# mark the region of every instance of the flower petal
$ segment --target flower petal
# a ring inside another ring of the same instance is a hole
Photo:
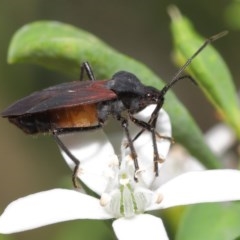
[[[91,189],[100,195],[105,190],[108,178],[105,177],[104,174],[108,174],[108,170],[111,171],[108,167],[117,164],[118,166],[118,161],[115,155],[113,148],[103,131],[99,129],[95,131],[79,132],[68,134],[61,135],[59,136],[65,145],[71,152],[80,162],[80,167],[78,177]],[[75,165],[71,159],[62,151],[61,151],[64,158],[68,165],[73,169]]]
[[[171,180],[165,184],[160,187],[156,192],[156,198],[161,199],[162,197],[162,201],[158,204],[156,203],[149,207],[148,210],[163,208],[173,207],[174,206],[191,204],[209,202],[216,202],[229,201],[240,200],[240,191],[239,187],[240,179],[240,171],[236,170],[209,170],[207,171],[199,171],[186,173],[179,176]]]
[[[167,161],[162,165],[161,170],[158,177],[155,180],[153,185],[152,186],[152,190],[156,190],[159,186],[180,175],[191,171],[199,171],[206,170],[206,168],[196,159],[190,155],[189,154],[181,145],[175,143],[171,148],[171,150],[168,155],[167,157]]]
[[[216,125],[212,128],[205,134],[205,138],[208,145],[211,148],[214,153],[221,157],[222,157],[225,152],[235,143],[236,139],[234,132],[231,128],[224,124],[220,124]]]
[[[8,205],[8,206],[0,217],[0,233],[8,234],[10,233],[33,229],[39,227],[51,224],[70,220],[79,219],[108,219],[112,217],[101,207],[98,199],[89,196],[72,190],[58,189],[54,189],[47,191],[41,192],[24,197],[17,200]]]
[[[151,215],[145,214],[139,214],[141,215],[137,215],[132,218],[122,218],[118,219],[113,222],[113,227],[116,235],[119,240],[140,239],[163,240],[167,240],[169,239],[161,219]]]

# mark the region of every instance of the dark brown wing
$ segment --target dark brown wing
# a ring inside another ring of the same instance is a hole
[[[115,93],[107,88],[106,87],[107,80],[105,81],[75,81],[61,84],[53,86],[37,92],[35,92],[30,95],[19,100],[11,105],[1,113],[2,117],[6,117],[17,116],[28,114],[39,113],[49,110],[53,109],[57,109],[76,106],[80,105],[84,105],[109,100],[116,99],[117,97]]]

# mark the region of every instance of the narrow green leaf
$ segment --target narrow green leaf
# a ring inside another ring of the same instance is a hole
[[[207,46],[204,50],[190,65],[187,70],[195,79],[207,97],[217,110],[220,117],[233,128],[240,140],[240,111],[236,90],[234,86],[230,72],[226,64],[218,52],[211,46]],[[179,11],[175,8],[171,8],[170,14],[172,18],[172,22],[171,27],[175,49],[174,52],[174,56],[177,63],[180,66],[203,44],[204,40],[195,30],[189,20],[181,15]]]
[[[93,35],[87,32],[69,25],[57,22],[45,21],[41,21],[29,24],[17,31],[10,44],[8,60],[9,63],[17,63],[22,62],[33,63],[72,75],[76,80],[79,75],[80,64],[86,60],[90,62],[98,79],[108,79],[116,72],[120,70],[126,70],[135,73],[145,84],[154,86],[160,89],[163,87],[163,82],[150,70],[144,65],[129,57],[118,52],[110,47]],[[170,91],[167,95],[164,107],[170,115],[172,121],[174,137],[176,141],[182,144],[197,158],[208,168],[218,168],[220,164],[206,145],[199,129],[192,118],[184,107],[174,95]]]
[[[189,207],[186,211],[180,223],[180,226],[177,235],[176,240],[201,240],[205,239],[210,240],[232,240],[240,235],[240,207],[239,203],[210,203],[208,204],[200,204]]]

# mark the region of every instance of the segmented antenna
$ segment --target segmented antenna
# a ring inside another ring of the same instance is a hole
[[[188,67],[194,58],[207,46],[216,40],[228,34],[228,31],[223,31],[219,33],[215,35],[214,35],[207,39],[205,41],[199,49],[188,59],[185,63],[177,72],[171,81],[161,90],[162,96],[164,96],[169,89],[177,82],[182,79],[184,79],[184,77],[180,77],[180,76],[184,70]],[[189,78],[188,76],[187,78]]]

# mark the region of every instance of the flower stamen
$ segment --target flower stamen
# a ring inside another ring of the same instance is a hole
[[[155,203],[158,204],[160,204],[163,200],[164,197],[163,196],[161,193],[157,193],[156,199]]]

